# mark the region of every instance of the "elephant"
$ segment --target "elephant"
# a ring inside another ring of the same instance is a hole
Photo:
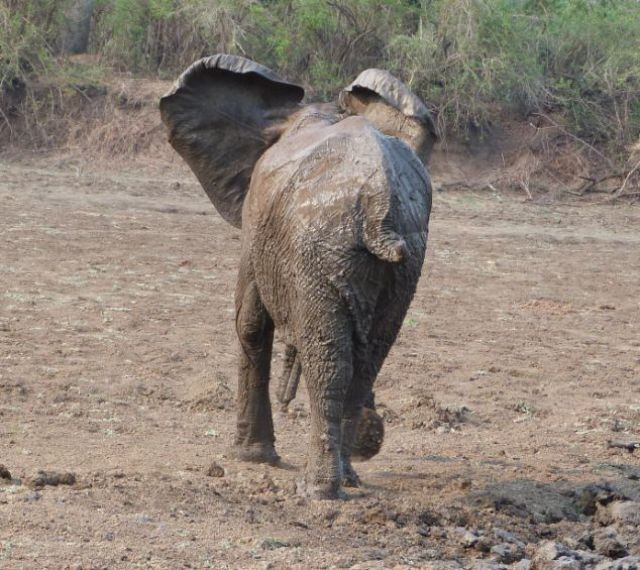
[[[160,112],[172,145],[192,170],[220,215],[241,232],[241,249],[235,297],[235,325],[240,347],[239,354],[236,437],[233,448],[237,460],[278,464],[269,389],[273,340],[276,327],[288,348],[290,366],[285,375],[299,364],[309,394],[311,429],[302,491],[314,499],[344,498],[343,486],[358,486],[360,480],[352,465],[352,452],[362,410],[381,367],[400,330],[418,283],[425,257],[432,189],[426,166],[438,133],[431,115],[424,102],[386,70],[366,69],[330,103],[303,103],[304,88],[279,78],[272,70],[242,56],[219,54],[200,59],[186,69],[160,103]]]
[[[375,403],[375,395],[371,389],[364,402],[361,416],[358,423],[358,428],[351,447],[351,458],[355,460],[367,460],[379,453],[384,439],[384,419],[376,412]],[[287,410],[290,402],[295,398],[297,391],[302,371],[301,365],[297,356],[297,352],[294,346],[290,345],[286,347],[283,371],[277,388],[276,395],[283,412]]]

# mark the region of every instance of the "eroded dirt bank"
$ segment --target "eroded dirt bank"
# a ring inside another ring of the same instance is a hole
[[[523,203],[521,195],[446,190],[435,196],[428,256],[420,286],[401,335],[382,372],[376,391],[388,424],[383,453],[358,467],[365,486],[344,503],[307,502],[294,492],[303,465],[308,425],[306,398],[302,397],[288,415],[276,414],[277,446],[289,470],[237,464],[225,456],[233,431],[235,337],[232,302],[240,235],[218,217],[186,168],[174,164],[91,166],[68,157],[0,163],[0,461],[8,473],[0,477],[0,568],[497,568],[513,565],[539,567],[608,567],[640,553],[640,454],[607,448],[607,440],[640,440],[640,211],[634,206]],[[283,346],[278,345],[274,372],[278,373]],[[59,479],[36,474],[40,470],[57,472]]]

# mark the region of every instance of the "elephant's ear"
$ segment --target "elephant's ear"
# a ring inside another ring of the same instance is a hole
[[[216,208],[225,220],[237,227],[241,226],[242,203],[248,188],[254,166],[266,149],[277,140],[285,126],[289,116],[297,110],[304,95],[302,87],[283,81],[267,68],[245,58],[224,54],[218,54],[195,61],[179,78],[172,89],[160,100],[160,110],[163,122],[169,128],[169,142],[191,168]]]
[[[339,96],[339,105],[345,112],[365,116],[379,130],[385,134],[404,139],[425,163],[428,158],[432,147],[438,139],[437,129],[430,113],[423,101],[413,93],[399,80],[387,71],[378,69],[366,69],[350,85],[343,89]]]

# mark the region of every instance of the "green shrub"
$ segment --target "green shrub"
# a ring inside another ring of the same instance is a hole
[[[569,128],[577,135],[593,142],[612,144],[618,148],[636,139],[640,133],[640,3],[634,0],[603,1],[575,0],[436,0],[423,3],[418,30],[413,33],[396,36],[389,45],[388,65],[440,110],[440,123],[446,130],[463,131],[471,125],[503,120],[504,116],[557,113],[566,117]]]
[[[97,0],[93,18],[90,48],[104,64],[118,69],[173,77],[198,57],[221,51],[243,54],[275,69],[284,76],[305,85],[311,98],[330,98],[365,67],[387,67],[411,85],[436,110],[444,133],[462,133],[513,117],[526,117],[534,113],[552,116],[578,137],[618,151],[640,136],[640,2],[633,0]],[[0,84],[30,73],[50,73],[65,8],[72,0],[0,0]]]
[[[0,0],[0,94],[11,86],[17,81],[23,81],[31,73],[45,74],[52,64],[51,51],[51,42],[60,23],[60,11],[56,2],[25,2],[18,0]]]

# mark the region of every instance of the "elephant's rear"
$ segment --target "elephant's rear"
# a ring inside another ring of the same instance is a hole
[[[309,304],[343,307],[355,337],[366,343],[382,304],[405,305],[404,298],[413,296],[424,258],[431,201],[431,186],[425,169],[412,150],[399,139],[383,135],[362,118],[352,117],[337,123],[330,120],[321,128],[315,126],[312,137],[301,131],[281,141],[290,150],[273,157],[266,155],[248,197],[249,204],[245,212],[257,229],[251,248],[258,281],[264,283],[261,293],[277,325],[294,341],[304,328],[296,317],[304,314]]]
[[[362,117],[350,117],[339,122],[325,126],[323,136],[317,137],[318,129],[314,129],[315,139],[304,149],[305,135],[295,136],[288,143],[299,151],[299,157],[295,164],[295,186],[281,193],[287,203],[284,212],[297,240],[302,242],[321,241],[333,250],[338,258],[351,255],[364,249],[383,261],[395,263],[400,262],[409,254],[407,240],[419,248],[426,244],[431,203],[431,187],[428,174],[422,163],[408,145],[397,138],[384,135]]]

